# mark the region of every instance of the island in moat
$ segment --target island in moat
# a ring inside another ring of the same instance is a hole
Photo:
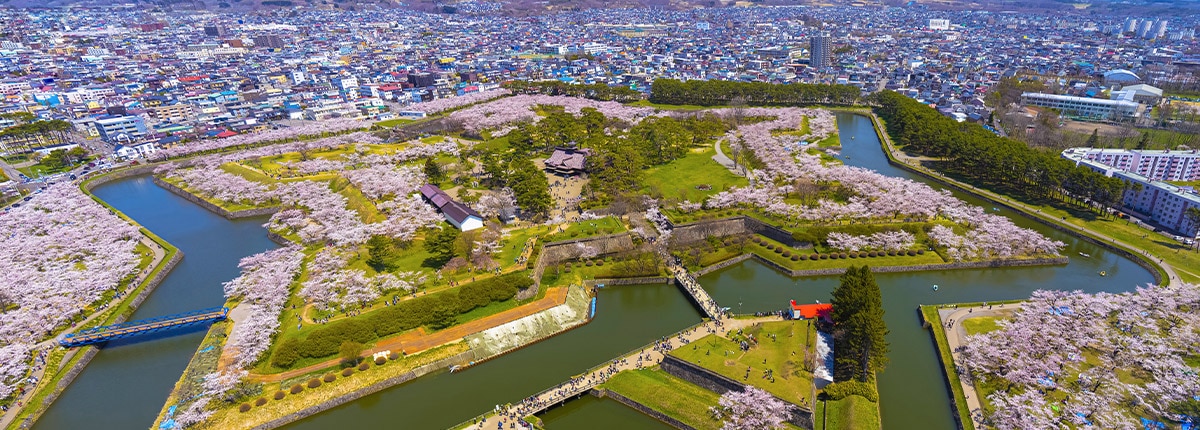
[[[539,426],[536,414],[581,394],[609,397],[677,427],[703,429],[744,422],[747,428],[881,428],[876,373],[886,370],[888,349],[880,289],[872,273],[1065,264],[1064,244],[925,184],[842,164],[834,112],[828,108],[726,106],[728,99],[706,108],[543,95],[535,82],[428,107],[426,120],[392,127],[350,122],[318,128],[273,131],[177,145],[155,153],[154,163],[107,174],[152,174],[157,184],[227,218],[271,215],[265,227],[280,247],[241,260],[242,275],[224,284],[229,319],[212,325],[157,417],[154,428],[275,428],[436,371],[470,372],[473,366],[587,323],[599,311],[594,289],[650,283],[674,282],[691,298],[702,317],[699,324],[613,359],[535,395],[496,408],[456,427]],[[778,312],[739,316],[710,296],[695,277],[751,258],[791,276],[842,275],[827,305],[783,304]],[[908,107],[884,96],[861,100],[856,87],[785,86],[797,89],[795,104],[874,105],[893,128],[893,114]],[[684,105],[692,93],[721,94],[719,87],[663,80],[655,83],[653,101]],[[105,319],[77,311],[49,332],[32,330],[46,339]],[[104,209],[71,185],[58,185],[61,200]],[[29,345],[16,362],[63,371],[72,367],[28,355]],[[170,254],[146,248],[139,268],[157,267]],[[121,284],[137,285],[152,273],[146,272]],[[132,262],[113,271],[136,274]],[[75,353],[55,350],[63,364]],[[131,230],[113,242],[138,239]],[[11,386],[23,395],[28,379]],[[1104,177],[1085,168],[1084,177]]]

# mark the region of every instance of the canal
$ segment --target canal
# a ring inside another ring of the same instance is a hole
[[[596,318],[587,325],[456,374],[438,373],[364,398],[288,426],[293,429],[363,428],[383,425],[419,429],[441,429],[502,404],[528,396],[606,360],[698,322],[699,314],[674,286],[648,285],[600,289]],[[1063,254],[1074,257],[1067,266],[950,271],[876,275],[883,291],[891,348],[890,365],[879,377],[884,426],[890,429],[953,429],[949,399],[929,334],[918,325],[917,304],[1018,299],[1039,288],[1093,291],[1126,291],[1153,281],[1151,274],[1131,261],[1007,211],[998,210],[1019,224],[1069,244]],[[222,302],[221,283],[238,276],[237,259],[274,247],[261,227],[263,219],[228,221],[163,190],[144,176],[98,186],[95,194],[182,250],[186,257],[134,316],[140,318],[218,305]],[[147,429],[201,339],[201,332],[166,339],[105,348],[45,415],[36,428]],[[788,278],[760,264],[750,261],[699,278],[718,302],[739,312],[780,310],[789,300],[827,302],[837,277]],[[543,414],[550,429],[668,428],[611,400],[584,398]],[[868,117],[838,113],[845,162],[889,175],[922,180],[888,164]],[[957,197],[991,209],[991,205],[961,194]],[[1090,254],[1091,258],[1077,258],[1079,252]]]

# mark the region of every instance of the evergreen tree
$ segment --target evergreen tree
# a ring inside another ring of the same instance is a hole
[[[885,339],[888,332],[883,317],[884,312],[879,288],[868,266],[859,267],[851,266],[841,278],[839,286],[832,293],[833,310],[832,314],[836,328],[834,332],[835,380],[852,380],[867,381],[886,366],[889,347]]]
[[[549,185],[545,176],[529,158],[520,158],[512,161],[509,165],[511,171],[507,183],[512,188],[517,205],[525,212],[537,215],[546,215],[551,208],[553,202],[549,190]]]
[[[426,234],[425,249],[429,252],[434,255],[437,260],[443,263],[455,257],[456,253],[456,242],[461,232],[456,228],[450,227],[444,227],[439,230],[432,232]]]
[[[1094,129],[1093,132],[1086,142],[1086,146],[1091,147],[1096,147],[1098,143],[1098,129]]]
[[[431,183],[439,183],[445,180],[445,173],[440,165],[431,157],[426,159],[424,166],[424,172],[426,176]]]
[[[392,262],[397,256],[397,251],[393,239],[383,235],[374,235],[367,241],[366,246],[368,250],[369,256],[366,262],[371,267],[378,272],[388,271],[394,268]]]

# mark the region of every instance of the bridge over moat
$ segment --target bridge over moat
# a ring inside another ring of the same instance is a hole
[[[224,307],[215,307],[182,313],[91,328],[66,335],[59,340],[60,345],[66,348],[76,347],[106,342],[112,340],[131,338],[170,330],[207,324],[223,320],[227,317],[229,309]]]

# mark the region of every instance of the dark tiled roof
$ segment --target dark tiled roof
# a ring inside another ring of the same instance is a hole
[[[460,225],[471,216],[481,219],[483,218],[482,216],[472,209],[461,203],[456,201],[451,201],[441,208],[444,214]]]

